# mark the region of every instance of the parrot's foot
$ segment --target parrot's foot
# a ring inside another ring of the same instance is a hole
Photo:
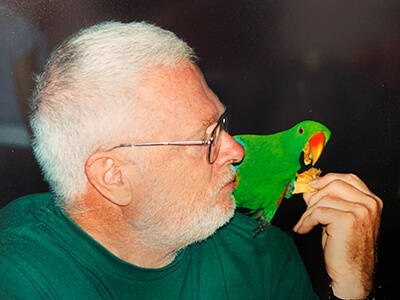
[[[259,226],[252,231],[256,233],[255,234],[253,238],[255,238],[264,231],[271,226],[271,223],[264,219],[261,218],[257,220],[259,224]]]

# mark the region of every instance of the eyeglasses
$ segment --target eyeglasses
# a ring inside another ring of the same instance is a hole
[[[129,147],[159,146],[199,146],[208,145],[208,152],[207,159],[209,164],[213,164],[216,160],[220,151],[221,143],[220,133],[224,130],[224,131],[228,132],[228,122],[230,118],[231,111],[231,107],[229,105],[223,114],[219,118],[215,127],[212,132],[209,140],[195,141],[186,141],[168,142],[164,142],[142,143],[134,144],[128,143],[115,146],[107,151],[111,151],[118,148]]]

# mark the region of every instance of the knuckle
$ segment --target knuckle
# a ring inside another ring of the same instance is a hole
[[[331,208],[324,206],[318,206],[320,207],[316,207],[313,211],[314,218],[316,216],[322,215],[328,213],[331,209]]]
[[[341,179],[335,178],[326,186],[326,191],[325,189],[326,194],[331,195],[336,195],[338,191],[343,189],[347,183]]]
[[[370,212],[370,214],[375,215],[381,214],[383,207],[383,203],[381,199],[373,195],[370,195],[369,197],[369,201],[366,201],[365,204],[368,208]]]
[[[361,219],[369,219],[374,209],[370,206],[364,205],[358,205],[358,209],[357,210],[358,214]]]
[[[374,198],[376,202],[378,209],[380,212],[382,211],[384,206],[383,202],[379,197],[375,196]]]
[[[336,178],[337,179],[333,179],[327,186],[328,188],[335,189],[339,187],[342,183],[342,181],[341,180]]]
[[[322,206],[328,206],[333,202],[333,198],[330,194],[326,194],[328,195],[323,195],[325,196],[321,197],[320,202]]]
[[[379,208],[382,213],[382,211],[384,206],[383,201],[379,199],[379,203],[378,201],[379,205]]]
[[[324,207],[328,207],[330,202],[332,201],[332,198],[328,193],[317,198],[312,199],[310,203],[312,207],[317,208],[323,209]]]
[[[349,227],[353,225],[354,224],[356,224],[358,220],[358,216],[352,211],[347,211],[346,213],[345,211],[345,216],[343,222],[345,222]]]
[[[345,181],[346,181],[350,183],[359,182],[360,180],[360,179],[357,175],[350,173],[348,174],[343,175],[346,177],[344,177]]]

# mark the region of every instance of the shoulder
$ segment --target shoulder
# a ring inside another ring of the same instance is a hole
[[[0,272],[0,299],[39,299],[41,298],[36,289],[34,283],[31,279],[32,274],[27,273],[23,271],[19,268],[18,263],[10,259],[0,256],[1,265]]]
[[[241,253],[242,256],[250,255],[252,256],[256,255],[258,259],[265,261],[266,265],[276,265],[285,264],[285,261],[291,260],[298,264],[302,264],[299,254],[292,238],[278,228],[272,225],[255,237],[255,230],[258,226],[258,223],[253,219],[240,213],[236,213],[230,223],[218,231],[213,238],[215,244],[216,242],[221,249],[226,249],[223,251]]]
[[[202,247],[209,247],[202,252],[201,261],[211,261],[212,256],[217,257],[208,265],[219,266],[224,270],[226,280],[240,286],[243,290],[247,286],[252,288],[246,290],[258,296],[252,298],[291,299],[314,299],[315,296],[304,265],[292,238],[278,228],[272,225],[254,238],[255,234],[254,229],[258,227],[258,223],[251,218],[237,212],[230,223],[215,233]],[[262,291],[258,290],[262,287]]]
[[[17,207],[25,206],[23,207],[29,206],[35,203],[42,203],[40,204],[46,203],[52,199],[52,197],[50,193],[39,193],[37,194],[32,194],[24,196],[12,201],[2,209],[1,208],[0,213],[4,211],[15,209]]]
[[[257,243],[260,241],[265,244],[266,242],[271,243],[278,243],[288,245],[294,245],[292,238],[285,233],[281,231],[278,227],[271,225],[264,231],[255,237],[255,230],[259,224],[253,219],[245,215],[240,213],[236,213],[230,223],[220,230],[219,234],[226,235],[226,237],[233,237],[245,240],[251,243]]]
[[[2,266],[7,263],[10,267],[14,265],[13,270],[17,271],[26,265],[27,260],[35,261],[32,255],[38,251],[43,248],[42,244],[46,243],[46,236],[42,230],[43,219],[46,215],[45,207],[51,200],[50,194],[38,194],[23,197],[13,201],[0,211],[0,258]],[[8,274],[2,274],[6,276]]]
[[[43,299],[52,298],[50,293],[54,292],[51,286],[56,284],[58,288],[69,284],[59,279],[67,277],[63,274],[74,274],[73,261],[68,253],[67,248],[60,237],[60,228],[56,227],[58,223],[51,221],[55,218],[53,208],[52,199],[49,194],[38,194],[27,196],[13,201],[0,211],[0,266],[0,299]]]
[[[35,221],[40,215],[43,211],[41,211],[41,207],[45,206],[52,201],[50,193],[44,193],[38,194],[28,195],[13,201],[6,206],[0,210],[0,233],[5,230],[9,230],[13,228],[25,225]]]

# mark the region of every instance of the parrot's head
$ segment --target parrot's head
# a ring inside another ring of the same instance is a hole
[[[313,121],[303,121],[283,133],[286,136],[282,139],[283,147],[288,150],[288,155],[293,159],[299,159],[301,167],[299,172],[304,171],[315,165],[319,158],[324,148],[330,137],[331,133],[329,129],[320,123]]]

